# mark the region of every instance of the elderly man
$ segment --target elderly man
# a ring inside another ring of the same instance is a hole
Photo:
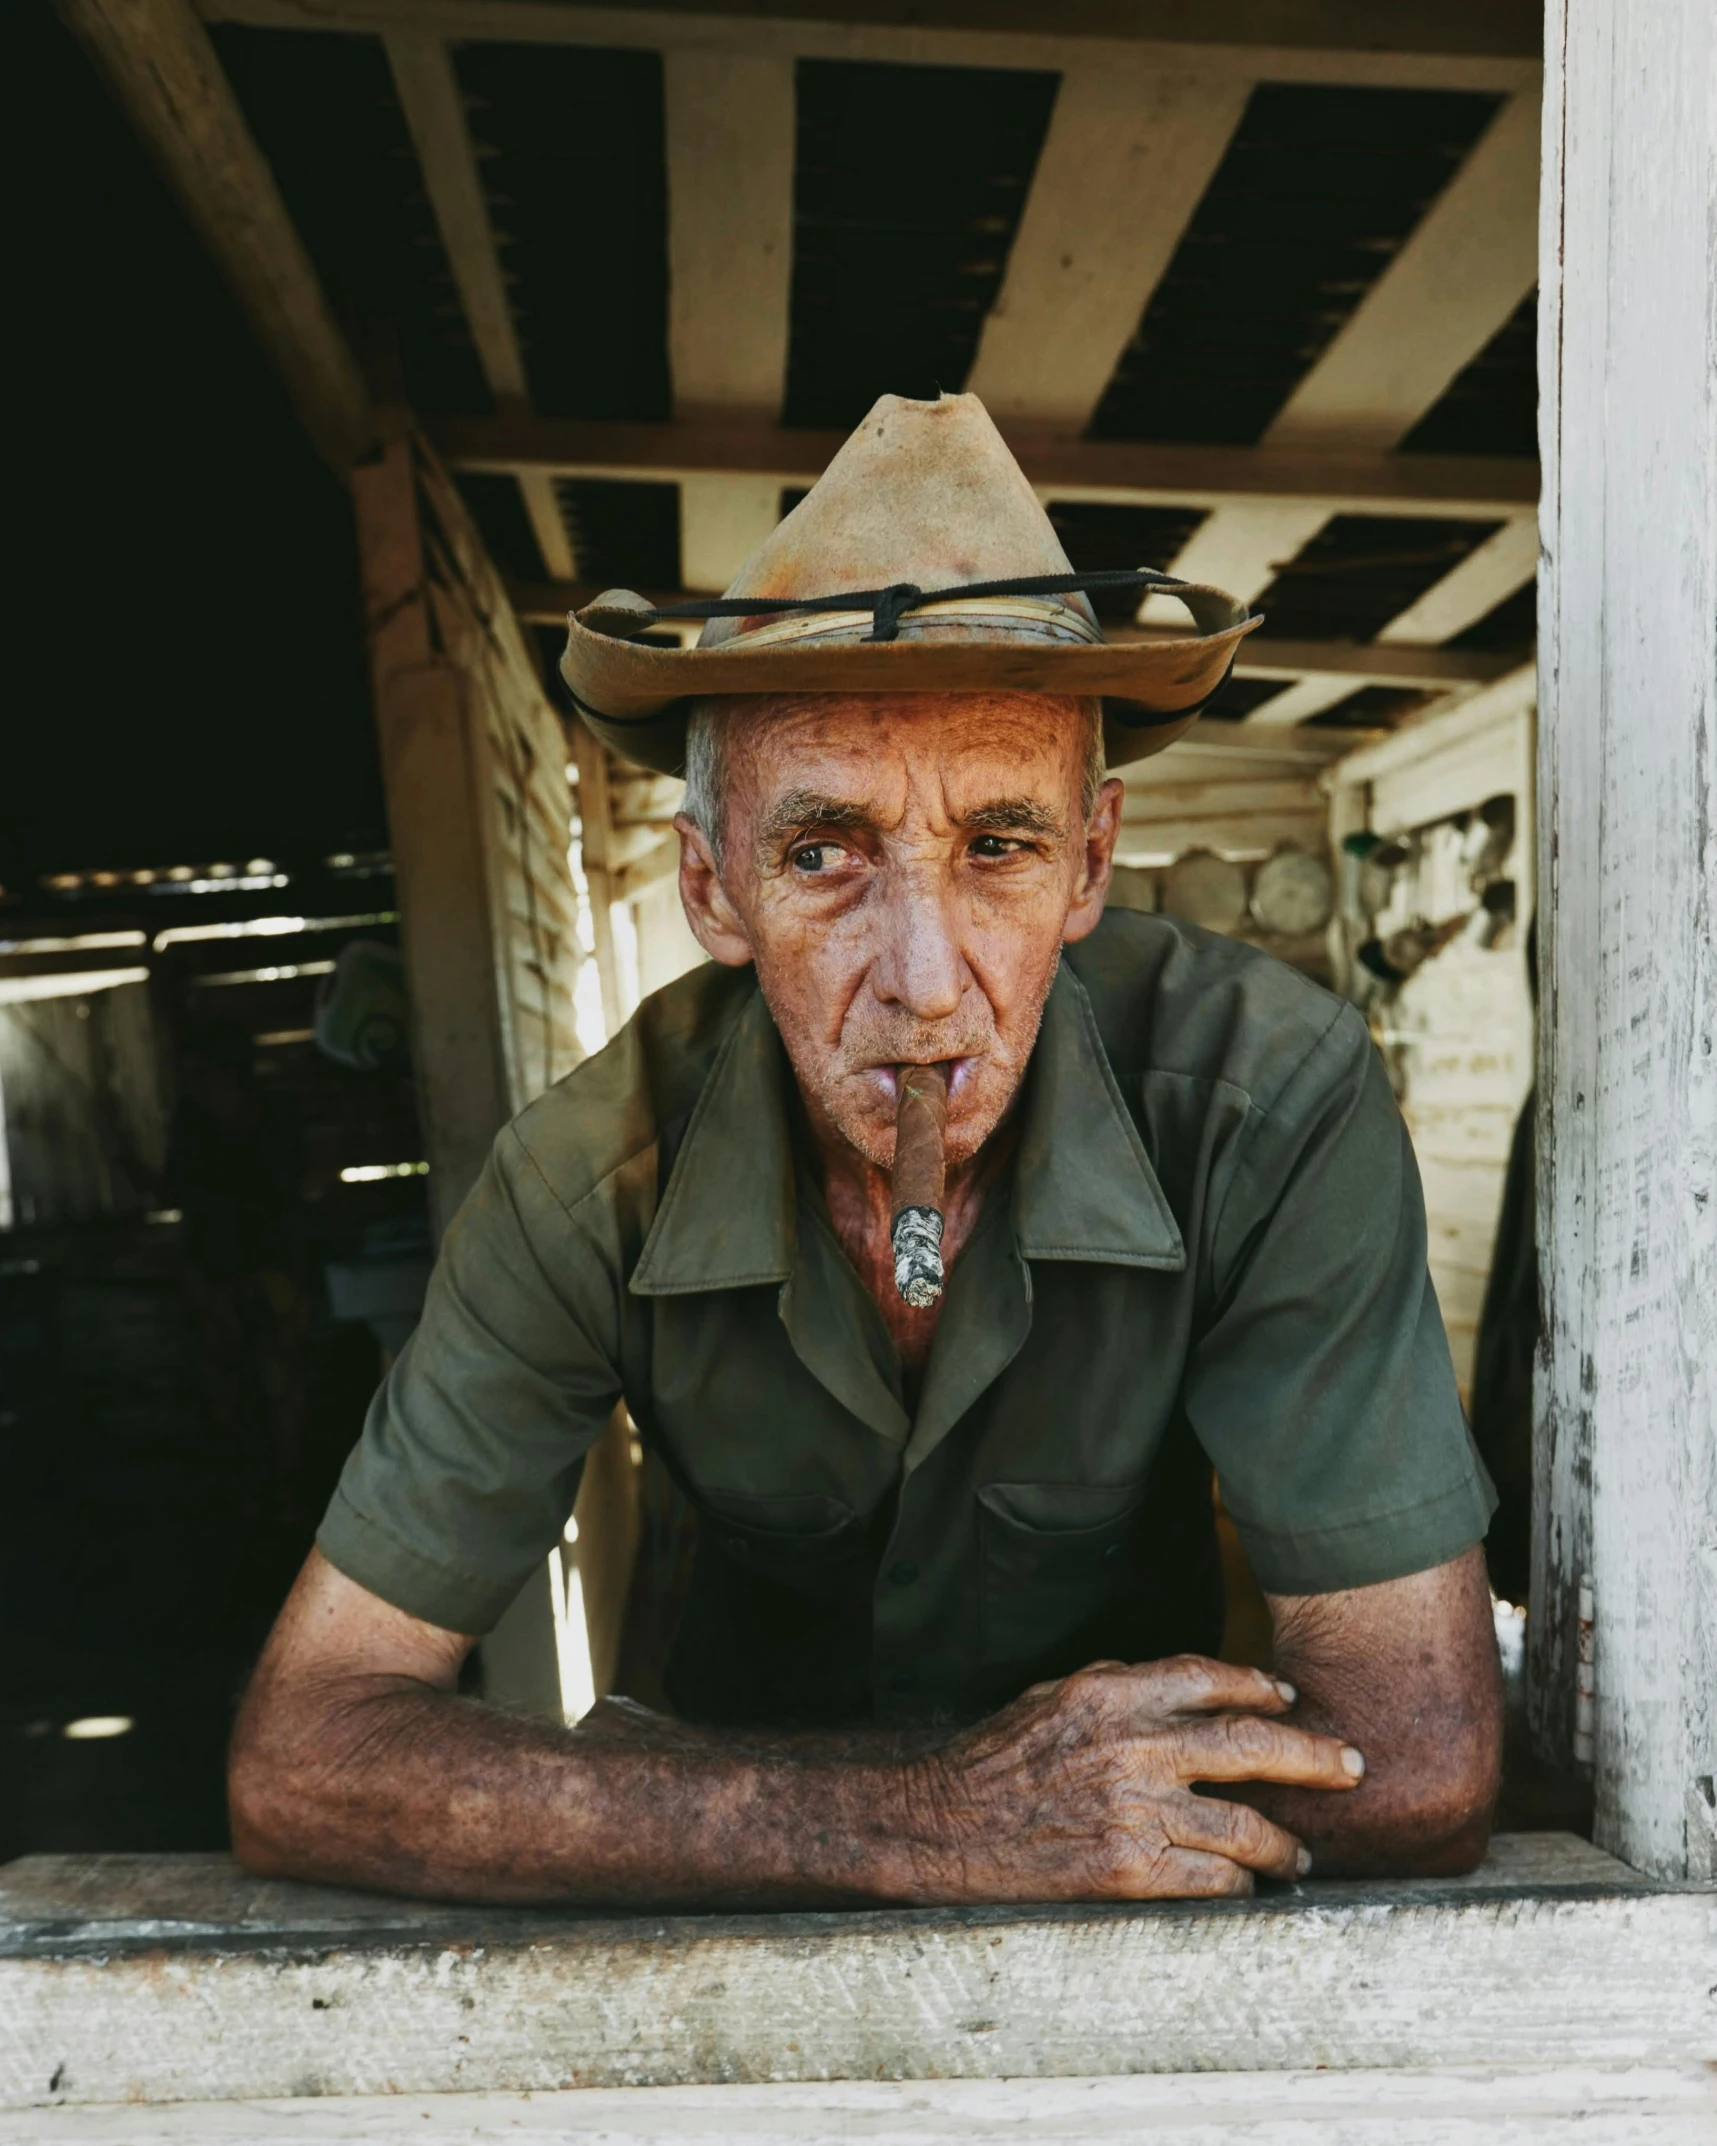
[[[1250,621],[1218,591],[1183,590],[1196,635],[1110,648],[1038,505],[979,404],[884,400],[720,603],[695,651],[628,639],[657,615],[621,593],[572,622],[564,671],[593,728],[643,764],[687,771],[680,892],[709,964],[649,1000],[617,1040],[509,1126],[445,1245],[420,1328],[385,1386],[247,1696],[231,1760],[235,1844],[251,1869],[469,1899],[739,1903],[946,1902],[1228,1894],[1306,1871],[1457,1871],[1483,1852],[1498,1773],[1500,1694],[1480,1544],[1489,1492],[1463,1423],[1427,1269],[1418,1177],[1382,1068],[1354,1011],[1260,953],[1162,918],[1102,913],[1122,798],[1103,765],[1161,749],[1219,684]],[[673,1718],[610,1702],[571,1730],[510,1717],[457,1694],[460,1664],[563,1529],[585,1456],[621,1397],[698,1516],[696,1565],[668,1672]],[[1276,1673],[1222,1664],[1212,1464],[1273,1612]],[[947,1102],[916,1247],[947,1279],[903,1291],[894,1224],[897,1123],[920,1088]]]

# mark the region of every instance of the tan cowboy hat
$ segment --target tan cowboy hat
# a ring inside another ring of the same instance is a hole
[[[978,398],[959,394],[927,402],[881,397],[806,496],[754,553],[724,596],[657,609],[629,591],[610,591],[571,617],[561,673],[593,732],[627,759],[668,774],[683,774],[686,717],[692,700],[711,695],[994,691],[1103,698],[1107,761],[1119,766],[1163,750],[1186,730],[1228,675],[1238,643],[1258,622],[1240,601],[1212,587],[1179,583],[1154,570],[1074,574],[1043,508]],[[1107,646],[1084,590],[1117,587],[1163,590],[1184,604],[1196,630],[1185,636]],[[664,619],[707,619],[696,648],[673,649],[634,639]]]

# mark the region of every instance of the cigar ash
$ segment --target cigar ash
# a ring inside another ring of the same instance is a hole
[[[897,1292],[913,1309],[925,1309],[936,1303],[943,1291],[945,1275],[941,1251],[946,1164],[947,1071],[942,1065],[901,1065],[897,1074],[899,1094],[893,1179],[892,1245]]]

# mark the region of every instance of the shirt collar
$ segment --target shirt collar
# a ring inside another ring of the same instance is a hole
[[[661,1296],[785,1282],[794,1268],[796,1237],[793,1152],[787,1105],[785,1052],[760,990],[753,988],[718,1055],[696,1105],[629,1288],[637,1295]]]
[[[1179,1272],[1186,1257],[1180,1232],[1108,1061],[1085,988],[1064,962],[1048,996],[1022,1103],[1021,1137],[1014,1170],[1014,1222],[1020,1255],[1028,1259],[1091,1261]],[[630,1286],[639,1295],[668,1295],[785,1282],[795,1269],[797,1244],[792,1137],[788,1120],[786,1055],[761,993],[754,989],[720,1051],[689,1124]]]
[[[1087,992],[1064,961],[1049,994],[1028,1077],[1015,1176],[1014,1216],[1020,1254],[1028,1259],[1089,1261],[1171,1271],[1184,1270],[1187,1257],[1180,1232],[1104,1049]]]

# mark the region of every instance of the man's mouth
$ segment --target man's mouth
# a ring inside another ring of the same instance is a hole
[[[895,1060],[865,1068],[862,1077],[875,1085],[879,1100],[885,1101],[891,1114],[897,1109],[899,1100],[899,1067],[908,1063],[936,1063],[942,1066],[947,1075],[949,1105],[953,1110],[976,1078],[981,1061],[973,1054],[943,1059]]]

